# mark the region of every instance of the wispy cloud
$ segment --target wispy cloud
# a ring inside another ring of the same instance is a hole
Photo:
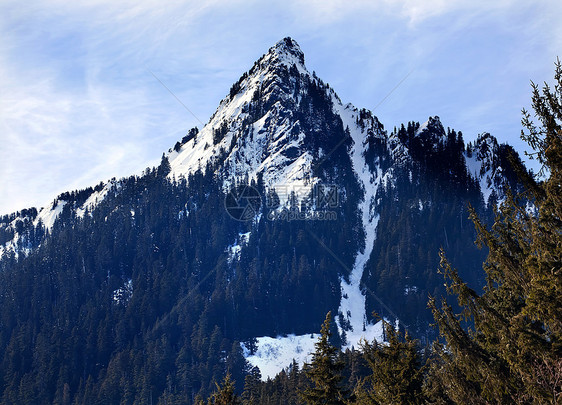
[[[32,205],[46,205],[58,192],[88,186],[111,177],[129,175],[157,162],[161,153],[174,144],[191,126],[200,125],[150,74],[150,69],[205,123],[234,80],[277,40],[289,34],[298,40],[306,53],[308,65],[335,88],[343,99],[371,109],[414,67],[412,75],[376,111],[387,126],[397,125],[404,120],[426,120],[428,115],[445,115],[446,123],[471,135],[485,130],[500,133],[517,133],[518,117],[513,111],[528,99],[528,79],[549,79],[557,50],[562,49],[562,29],[556,17],[562,14],[562,6],[554,0],[524,5],[513,0],[496,1],[389,0],[348,2],[343,0],[283,1],[226,1],[87,0],[79,1],[50,0],[27,2],[4,0],[0,6],[0,209],[0,214]],[[504,117],[503,125],[492,119],[493,115]]]
[[[135,2],[134,8],[120,3],[121,10],[107,2],[89,2],[83,7],[75,7],[72,3],[56,1],[42,7],[36,5],[10,8],[10,21],[2,26],[4,34],[0,57],[3,62],[0,77],[0,110],[3,118],[0,124],[2,148],[0,152],[0,210],[6,212],[32,205],[42,205],[63,190],[91,185],[115,175],[120,176],[138,172],[147,165],[155,163],[155,150],[163,151],[187,130],[191,123],[177,112],[177,108],[160,90],[146,70],[144,62],[159,52],[162,41],[173,33],[173,10],[160,12],[147,2]],[[73,42],[77,49],[58,49]],[[194,7],[192,13],[201,12]]]

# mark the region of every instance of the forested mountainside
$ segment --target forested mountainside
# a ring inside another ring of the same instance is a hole
[[[492,222],[495,203],[506,199],[505,185],[515,192],[523,190],[511,164],[520,162],[514,150],[484,132],[474,143],[465,144],[462,133],[443,126],[438,117],[430,117],[426,123],[410,122],[389,132],[370,111],[343,104],[332,88],[306,69],[303,54],[296,42],[287,37],[269,50],[231,89],[205,127],[192,130],[162,157],[159,167],[146,169],[144,174],[103,183],[91,189],[64,193],[44,209],[28,209],[0,218],[0,388],[2,403],[155,403],[172,397],[187,404],[210,394],[229,370],[239,393],[250,368],[247,351],[264,336],[308,335],[319,331],[327,312],[334,314],[331,343],[346,348],[357,347],[360,338],[379,338],[373,311],[425,343],[436,337],[427,297],[447,295],[439,271],[439,250],[442,246],[469,285],[480,293],[485,283],[482,264],[488,252],[475,247],[476,230],[468,218],[469,204],[485,222]]]

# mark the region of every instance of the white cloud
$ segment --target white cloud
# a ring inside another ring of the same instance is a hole
[[[471,132],[481,122],[490,122],[491,109],[521,102],[520,86],[528,89],[528,80],[550,79],[555,53],[562,49],[562,26],[558,21],[562,6],[555,0],[526,4],[509,0],[493,2],[388,0],[351,2],[342,0],[270,2],[246,1],[214,1],[98,0],[76,1],[55,0],[28,2],[5,0],[0,6],[0,176],[0,214],[23,207],[48,203],[58,192],[94,184],[103,179],[138,172],[148,164],[157,162],[161,153],[176,142],[189,127],[200,124],[149,74],[149,68],[205,123],[228,88],[272,43],[289,34],[298,40],[305,51],[310,68],[315,70],[338,91],[344,100],[373,108],[414,66],[414,72],[376,112],[388,127],[409,119],[425,120],[429,114],[450,113],[451,126],[464,125],[472,118]],[[506,126],[480,130],[509,131]],[[517,121],[511,115],[505,121]]]
[[[185,113],[155,81],[145,68],[144,61],[174,29],[167,22],[173,9],[149,14],[150,2],[134,2],[135,7],[118,10],[107,2],[89,2],[79,8],[73,3],[55,1],[40,8],[37,4],[11,9],[11,23],[2,25],[4,36],[0,51],[0,109],[2,117],[0,124],[0,171],[0,212],[4,213],[32,205],[44,205],[58,193],[73,188],[89,186],[113,176],[124,176],[142,170],[146,165],[155,163],[156,158],[191,126]],[[64,46],[68,38],[81,35],[83,42],[75,52],[62,50],[59,55],[53,41],[61,40]],[[51,30],[48,37],[41,36],[46,27]],[[67,68],[67,62],[75,63],[77,67]],[[54,47],[43,53],[43,47]],[[193,8],[195,14],[202,8]],[[160,32],[148,32],[160,28]]]

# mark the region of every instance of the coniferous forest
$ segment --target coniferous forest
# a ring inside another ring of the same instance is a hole
[[[363,342],[359,350],[340,352],[330,342],[331,313],[326,316],[311,362],[300,369],[296,363],[268,382],[259,382],[259,370],[253,370],[246,378],[243,395],[239,399],[233,394],[224,402],[225,395],[231,388],[230,375],[226,377],[206,403],[211,404],[455,404],[559,404],[562,400],[562,67],[559,61],[556,66],[556,84],[553,92],[546,84],[542,91],[533,83],[533,108],[539,122],[537,127],[528,111],[523,111],[523,138],[532,149],[532,156],[541,164],[546,180],[537,181],[520,166],[516,169],[525,187],[521,193],[508,192],[508,199],[495,210],[493,224],[488,227],[471,207],[470,217],[477,230],[477,244],[488,248],[488,255],[483,265],[486,276],[486,287],[479,293],[470,287],[448,259],[446,249],[441,251],[440,269],[449,295],[456,298],[460,310],[455,311],[445,298],[438,300],[431,296],[429,303],[440,337],[430,345],[423,346],[406,332],[397,331],[391,324],[385,322],[386,342]],[[533,201],[532,209],[521,201]]]
[[[35,208],[0,218],[0,224],[15,224],[20,254],[8,251],[0,259],[0,404],[239,404],[557,404],[562,399],[562,69],[557,63],[555,89],[533,87],[534,117],[525,111],[523,136],[543,170],[538,178],[528,172],[510,146],[498,145],[507,191],[500,205],[496,194],[483,202],[480,182],[468,175],[463,154],[470,154],[472,145],[465,145],[461,132],[444,128],[437,118],[422,133],[418,122],[395,128],[388,139],[398,139],[411,152],[411,160],[393,170],[394,180],[378,191],[380,217],[375,243],[361,280],[370,320],[384,320],[384,341],[364,341],[353,350],[340,351],[344,339],[335,325],[339,305],[341,280],[349,276],[357,252],[349,247],[363,236],[357,207],[360,189],[350,172],[346,147],[333,155],[330,169],[317,169],[320,176],[339,186],[343,198],[334,221],[271,221],[259,216],[251,221],[234,221],[225,208],[226,193],[210,166],[185,178],[169,180],[170,163],[164,155],[159,166],[136,176],[112,181],[108,193],[92,211],[78,217],[76,208],[106,185],[61,195],[52,204],[65,203],[51,230],[34,221],[39,214]],[[294,362],[274,378],[263,382],[259,370],[246,361],[241,343],[250,347],[256,336],[304,334],[320,331],[310,362],[302,366]],[[390,159],[386,141],[374,137],[366,140],[383,170]],[[250,186],[271,201],[280,200],[259,178],[233,184],[234,191]],[[325,110],[326,130],[346,131],[329,109]],[[330,89],[320,86],[305,106],[312,111]],[[0,226],[0,243],[13,239],[15,231]],[[303,202],[290,208],[304,213],[309,207]],[[187,142],[198,134],[195,129],[181,142]],[[244,244],[236,256],[230,247]]]

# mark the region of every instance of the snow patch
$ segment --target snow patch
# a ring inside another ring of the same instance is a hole
[[[130,279],[126,282],[125,282],[123,286],[117,289],[113,292],[113,299],[116,304],[124,304],[128,303],[128,302],[131,297],[133,293],[133,289],[132,280]]]
[[[418,287],[414,285],[412,286],[406,286],[404,289],[404,295],[408,295],[413,293],[417,293],[418,289]]]
[[[357,347],[362,338],[368,341],[375,339],[382,341],[382,321],[375,324],[369,323],[366,315],[365,296],[360,285],[365,265],[370,256],[374,244],[379,216],[375,211],[376,203],[376,195],[378,188],[388,180],[388,173],[384,174],[379,166],[375,171],[376,175],[372,173],[365,160],[364,154],[366,145],[364,141],[366,134],[365,129],[360,128],[355,122],[354,110],[349,106],[344,108],[339,102],[334,102],[334,107],[341,117],[345,126],[349,127],[352,138],[354,142],[351,155],[353,169],[364,192],[364,199],[359,203],[362,225],[365,235],[365,247],[358,252],[348,281],[341,277],[341,299],[338,318],[336,318],[340,335],[345,332],[347,344],[343,346],[344,350],[353,346]]]
[[[296,335],[292,334],[287,336],[271,337],[258,337],[257,351],[252,356],[245,345],[241,344],[246,360],[253,366],[257,366],[260,370],[262,376],[262,380],[272,379],[280,372],[290,366],[294,360],[301,366],[306,362],[310,362],[312,358],[312,354],[315,350],[314,344],[318,341],[319,334]]]
[[[91,213],[95,208],[105,197],[114,183],[108,182],[101,190],[93,192],[80,208],[76,209],[76,216],[82,218],[87,210]]]
[[[62,200],[57,200],[45,208],[42,208],[34,221],[34,227],[41,221],[46,230],[51,230],[58,216],[59,216],[67,202]]]
[[[251,232],[247,232],[245,233],[240,233],[233,244],[228,246],[226,250],[228,254],[227,262],[230,264],[235,261],[238,261],[240,258],[240,254],[242,247],[248,245]]]

